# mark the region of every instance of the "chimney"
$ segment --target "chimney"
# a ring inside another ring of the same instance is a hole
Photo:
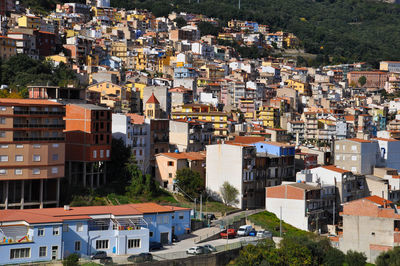
[[[70,210],[70,206],[68,205],[64,205],[64,209],[65,211],[69,211]]]

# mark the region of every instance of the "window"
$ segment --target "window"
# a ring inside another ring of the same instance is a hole
[[[168,161],[168,166],[174,166],[174,162],[172,161]]]
[[[80,241],[76,241],[74,247],[75,251],[80,251],[81,247],[81,242]]]
[[[340,155],[336,155],[336,160],[340,160]]]
[[[21,144],[18,144],[17,143],[16,148],[22,148],[25,147]]]
[[[0,124],[5,124],[5,119],[6,121],[5,117],[1,117],[0,120]]]
[[[97,158],[97,151],[95,149],[93,152],[93,158]]]
[[[8,156],[6,155],[0,155],[0,161],[3,162],[8,162]]]
[[[6,137],[6,135],[5,131],[0,131],[0,137],[2,138]]]
[[[35,144],[34,143],[33,148],[41,148],[41,145],[39,144]]]
[[[128,249],[136,248],[140,248],[141,241],[139,240],[141,239],[129,239],[128,242]]]
[[[53,229],[53,235],[59,235],[59,227],[58,226],[54,226]]]
[[[33,161],[36,162],[40,162],[41,158],[40,155],[33,155]]]
[[[110,157],[110,150],[106,150],[106,156],[107,158]]]
[[[56,144],[52,144],[53,149],[54,148],[58,148],[59,146],[59,144],[55,143]]]
[[[58,167],[52,167],[52,174],[57,174],[58,172]]]
[[[22,169],[15,169],[15,175],[22,175]]]
[[[168,224],[169,222],[169,216],[164,216],[163,218],[163,222],[164,224]]]
[[[10,259],[16,259],[25,258],[29,258],[30,256],[30,248],[22,248],[20,249],[11,249],[10,252]]]
[[[104,150],[100,150],[100,158],[103,158],[104,156]]]
[[[153,232],[150,231],[149,233],[149,237],[153,237]]]
[[[8,149],[8,145],[0,145],[0,148],[6,149],[7,147]]]
[[[52,159],[53,161],[57,161],[59,157],[58,158],[58,154],[52,154]]]
[[[109,240],[97,240],[96,243],[96,247],[97,251],[99,249],[108,249],[109,245]]]
[[[354,145],[351,147],[352,151],[356,151],[357,149],[358,148]]]
[[[172,178],[172,173],[167,174],[169,175],[169,178]]]
[[[352,160],[355,161],[357,160],[357,156],[352,156]]]
[[[5,169],[0,169],[0,175],[4,175],[7,174],[7,170]]]
[[[83,230],[83,224],[81,223],[77,223],[77,230],[78,232],[82,232]]]
[[[351,170],[352,172],[356,172],[357,170],[357,168],[356,167],[352,167]]]
[[[179,215],[179,219],[182,220],[184,219],[184,215]]]
[[[5,106],[1,106],[0,109],[2,111],[6,111],[6,107]]]
[[[47,255],[47,247],[45,246],[41,247],[39,247],[39,257],[46,257]]]
[[[32,170],[32,174],[37,175],[41,174],[40,173],[40,169],[39,168],[35,168]]]
[[[18,162],[22,162],[23,160],[23,155],[15,155],[15,161]]]
[[[45,235],[45,231],[44,228],[38,228],[38,236],[44,236]]]
[[[69,225],[67,224],[63,224],[63,232],[68,232],[69,230]]]

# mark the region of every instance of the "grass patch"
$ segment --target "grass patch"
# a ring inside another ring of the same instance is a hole
[[[279,236],[280,221],[278,217],[274,214],[266,211],[258,213],[249,216],[248,219],[256,225],[260,226],[266,230],[272,232],[273,236]],[[313,233],[301,230],[286,223],[282,221],[282,230],[284,235],[289,236],[294,236],[292,235],[301,236],[305,235],[307,236],[314,235]]]
[[[227,206],[221,202],[215,201],[211,201],[209,198],[206,202],[204,198],[203,200],[203,204],[202,211],[205,212],[216,212],[225,213],[236,210],[238,209],[230,206]],[[175,194],[175,198],[177,199],[177,203],[172,205],[187,208],[194,208],[194,202],[190,201],[183,196],[179,194]],[[196,208],[199,212],[200,207],[200,203],[198,200]]]

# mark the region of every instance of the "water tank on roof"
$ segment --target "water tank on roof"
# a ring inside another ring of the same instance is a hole
[[[175,153],[179,153],[179,150],[177,149],[175,149]]]

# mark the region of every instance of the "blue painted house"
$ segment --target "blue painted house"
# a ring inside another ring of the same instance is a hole
[[[262,141],[249,144],[256,147],[257,153],[266,153],[271,155],[280,156],[294,156],[295,154],[295,146],[282,143],[275,142],[271,142]]]
[[[74,207],[39,209],[11,210],[0,210],[0,265],[25,263],[46,261],[62,259],[73,253],[77,253],[84,257],[89,256],[98,251],[105,251],[109,254],[136,254],[149,251],[149,245],[150,241],[165,243],[170,243],[173,235],[181,235],[190,231],[190,209],[180,208],[169,206],[163,206],[153,203],[144,203],[113,206]]]

